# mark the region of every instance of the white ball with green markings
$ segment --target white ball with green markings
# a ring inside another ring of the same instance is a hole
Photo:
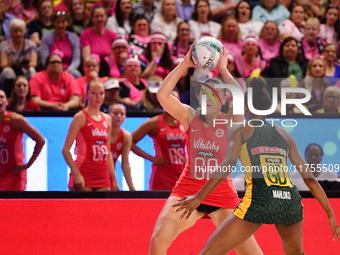
[[[212,37],[204,37],[200,39],[194,44],[192,51],[192,58],[194,63],[198,68],[206,70],[212,70],[217,68],[220,57],[220,48],[223,47],[222,43],[218,40]]]

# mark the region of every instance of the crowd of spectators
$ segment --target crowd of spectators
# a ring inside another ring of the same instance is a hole
[[[311,93],[313,98],[305,105],[311,113],[339,113],[340,68],[338,64],[340,56],[339,45],[340,36],[339,17],[339,0],[318,1],[298,0],[223,1],[215,0],[165,0],[161,1],[145,0],[136,1],[126,0],[103,0],[99,1],[73,0],[54,1],[48,0],[0,0],[0,53],[1,59],[0,86],[6,93],[11,103],[11,109],[24,110],[57,110],[82,109],[85,104],[84,99],[87,83],[94,79],[102,81],[116,80],[109,83],[105,104],[112,102],[119,102],[125,105],[128,111],[153,111],[162,110],[153,91],[158,88],[147,88],[151,86],[160,86],[164,79],[186,54],[191,44],[196,40],[204,36],[211,36],[219,39],[229,52],[229,70],[245,89],[249,77],[261,76],[268,79],[269,88],[284,86],[307,88]],[[176,88],[183,102],[189,103],[190,85],[193,80],[219,76],[217,71],[192,70],[183,76]],[[20,92],[18,84],[28,83],[28,93]],[[102,110],[107,111],[109,105],[103,105]],[[18,106],[16,106],[19,94],[21,98]],[[291,81],[281,83],[287,77]],[[299,112],[292,108],[290,112]],[[299,97],[299,94],[290,96]]]

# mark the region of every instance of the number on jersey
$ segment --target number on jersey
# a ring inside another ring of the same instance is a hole
[[[107,161],[108,157],[109,154],[108,149],[106,145],[94,145],[92,146],[93,152],[93,160],[96,161]]]
[[[0,163],[3,164],[7,164],[8,162],[9,157],[8,154],[8,150],[5,148],[1,149],[0,150]]]
[[[213,158],[206,159],[202,157],[196,157],[195,159],[194,166],[194,170],[193,168],[194,174],[194,178],[201,180],[205,179],[209,180],[212,175],[217,167],[218,166],[218,162],[217,159]]]

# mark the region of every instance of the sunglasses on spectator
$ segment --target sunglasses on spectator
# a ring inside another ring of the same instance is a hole
[[[58,65],[62,63],[61,61],[50,61],[49,64],[54,64],[52,65],[58,64]]]

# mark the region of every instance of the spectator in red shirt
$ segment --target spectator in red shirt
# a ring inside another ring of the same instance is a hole
[[[12,91],[11,98],[8,99],[7,106],[6,110],[13,111],[40,111],[41,109],[39,105],[34,101],[31,99],[30,92],[30,88],[28,80],[25,76],[18,76],[16,80],[15,79],[14,87]]]
[[[68,73],[63,71],[62,62],[62,58],[59,53],[55,52],[48,56],[46,61],[46,65],[45,70],[39,72],[30,80],[31,92],[34,101],[37,102],[40,107],[44,109],[49,109],[62,111],[66,111],[70,109],[79,107],[79,89],[73,76]]]
[[[91,21],[93,22],[93,26],[83,31],[80,36],[80,45],[83,59],[86,59],[90,54],[94,53],[99,55],[101,61],[100,64],[105,64],[104,58],[111,55],[111,46],[117,34],[109,30],[105,27],[107,16],[103,7],[98,6],[93,9]],[[101,77],[105,76],[100,72],[99,75]]]

